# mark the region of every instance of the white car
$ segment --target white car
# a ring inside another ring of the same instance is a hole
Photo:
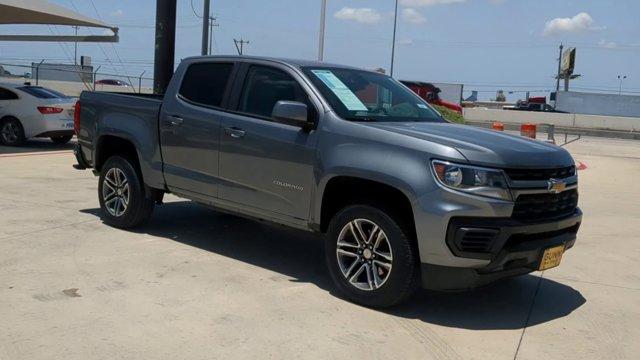
[[[23,143],[25,139],[37,137],[49,137],[54,143],[63,144],[69,142],[73,136],[74,132],[73,117],[76,98],[69,97],[57,91],[43,87],[24,84],[0,83],[0,144],[12,146],[17,146]]]

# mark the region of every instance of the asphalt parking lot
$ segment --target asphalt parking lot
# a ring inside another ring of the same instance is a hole
[[[566,146],[586,168],[580,171],[580,205],[585,215],[576,246],[565,254],[561,267],[512,279],[471,292],[451,294],[422,292],[405,305],[383,311],[362,308],[336,297],[324,268],[322,240],[308,234],[274,227],[225,214],[170,196],[156,212],[151,222],[139,231],[122,231],[104,225],[98,216],[97,179],[88,171],[74,171],[71,149],[33,140],[22,149],[0,148],[0,359],[156,359],[269,358],[516,359],[637,359],[640,349],[640,249],[638,231],[640,224],[640,141],[586,138]]]

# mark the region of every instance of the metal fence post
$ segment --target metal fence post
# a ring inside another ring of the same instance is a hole
[[[97,90],[96,89],[96,77],[99,70],[101,66],[102,65],[98,65],[98,66],[94,72],[93,75],[93,91]]]
[[[139,81],[138,92],[141,93],[141,83],[143,75],[146,73],[146,70],[142,72],[139,77]]]
[[[36,85],[40,84],[39,83],[39,71],[40,65],[46,60],[42,59],[38,64],[36,67],[36,75],[35,73],[36,79]]]

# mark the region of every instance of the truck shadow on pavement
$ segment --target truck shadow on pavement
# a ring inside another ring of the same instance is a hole
[[[335,291],[324,265],[324,247],[319,235],[270,225],[215,211],[188,201],[178,201],[158,206],[149,224],[135,231],[176,241],[279,273],[291,278],[296,282],[311,283],[335,295]],[[507,329],[517,329],[546,322],[566,316],[586,302],[585,298],[576,290],[569,286],[549,279],[541,278],[537,275],[527,275],[503,281],[470,292],[450,293],[420,291],[407,303],[382,311],[395,316],[422,321],[443,326],[476,330]],[[99,209],[80,210],[98,216]]]
[[[14,146],[8,146],[0,145],[0,155],[4,155],[23,154],[37,152],[51,152],[69,150],[73,150],[75,143],[75,139],[66,144],[56,144],[51,141],[47,139],[28,139],[20,146],[12,147]]]

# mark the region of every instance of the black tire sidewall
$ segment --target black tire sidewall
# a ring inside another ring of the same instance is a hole
[[[120,228],[130,228],[138,225],[150,215],[149,204],[150,200],[146,198],[139,175],[129,159],[119,156],[111,156],[105,163],[101,169],[98,186],[98,194],[102,218],[104,222],[112,226]],[[110,168],[117,168],[123,171],[127,179],[129,186],[130,197],[128,206],[123,215],[117,217],[110,214],[105,207],[102,190],[103,190],[104,179]],[[151,210],[153,203],[151,202]]]
[[[72,138],[74,136],[70,135],[64,135],[60,136],[54,136],[50,137],[51,141],[57,144],[65,144],[69,142]]]
[[[409,238],[395,220],[384,212],[374,207],[366,205],[351,205],[336,213],[329,226],[325,243],[325,254],[327,266],[331,277],[340,292],[351,301],[367,306],[376,307],[388,307],[402,302],[414,292],[417,278],[417,252]],[[337,240],[341,230],[348,222],[360,218],[370,220],[380,227],[385,233],[390,243],[393,254],[392,270],[386,282],[378,289],[369,291],[358,289],[352,285],[348,281],[342,274],[338,264],[336,254]]]
[[[6,143],[0,134],[0,144],[8,146],[18,146],[23,144],[25,140],[25,136],[24,129],[19,119],[13,117],[9,117],[7,118],[6,118],[2,121],[0,121],[0,133],[5,124],[11,122],[15,123],[18,127],[19,132],[17,140],[11,143]]]

